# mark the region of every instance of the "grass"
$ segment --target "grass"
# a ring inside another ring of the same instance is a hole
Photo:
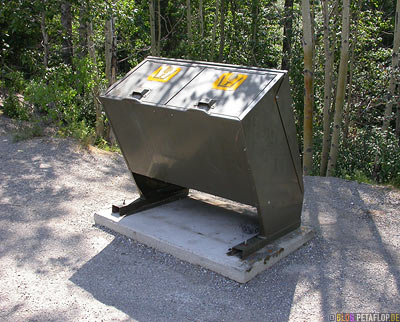
[[[103,150],[110,152],[115,152],[121,154],[121,151],[119,146],[117,145],[110,145],[110,143],[102,138],[96,142],[95,146],[100,149]]]
[[[40,124],[35,122],[35,123],[27,125],[22,126],[13,136],[13,141],[16,142],[27,140],[37,137],[40,137],[44,136],[44,130],[40,125]]]

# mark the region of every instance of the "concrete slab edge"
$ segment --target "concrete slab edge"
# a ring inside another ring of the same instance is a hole
[[[160,240],[152,236],[147,236],[139,232],[133,230],[117,220],[112,220],[95,212],[94,217],[95,224],[106,227],[116,232],[126,236],[155,249],[170,254],[179,259],[205,268],[213,271],[240,283],[245,283],[247,282],[280,260],[296,250],[313,238],[314,233],[309,227],[302,227],[295,231],[281,238],[274,242],[274,246],[282,250],[271,256],[261,250],[257,252],[257,259],[249,262],[248,269],[242,270],[217,263],[204,257],[172,244],[165,240]]]

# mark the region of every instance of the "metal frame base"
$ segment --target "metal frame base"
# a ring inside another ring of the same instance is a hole
[[[188,189],[181,189],[183,190],[169,194],[165,195],[161,195],[150,198],[140,197],[127,205],[112,205],[112,213],[119,213],[120,216],[127,216],[148,209],[170,202],[187,197],[188,193]]]
[[[239,244],[234,246],[228,250],[227,255],[230,256],[235,255],[241,258],[241,259],[245,259],[256,252],[264,247],[268,244],[281,237],[288,234],[292,231],[300,227],[301,222],[297,222],[274,234],[268,237],[261,234],[255,236]]]
[[[117,213],[121,216],[126,216],[173,201],[184,198],[188,195],[190,189],[175,185],[152,178],[131,172],[141,196],[128,205],[112,205],[112,212]]]

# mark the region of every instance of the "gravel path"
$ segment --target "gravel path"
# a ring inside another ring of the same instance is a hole
[[[136,320],[141,322],[172,321],[329,321],[329,315],[339,312],[400,312],[400,192],[381,187],[355,183],[333,178],[305,177],[306,194],[303,215],[303,222],[314,227],[318,235],[309,243],[245,285],[241,285],[197,266],[191,265],[137,243],[93,224],[93,213],[115,200],[135,198],[135,189],[121,156],[92,149],[84,150],[71,140],[48,138],[40,138],[13,144],[9,130],[14,128],[0,115],[0,321],[112,321]]]

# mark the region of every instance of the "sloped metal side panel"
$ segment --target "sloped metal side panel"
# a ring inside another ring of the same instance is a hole
[[[285,132],[288,142],[291,153],[292,161],[294,165],[298,179],[302,192],[304,192],[303,180],[299,146],[298,144],[296,127],[295,122],[295,116],[293,110],[293,102],[290,93],[289,78],[287,74],[286,74],[281,83],[278,90],[276,97],[279,112],[281,117]]]
[[[121,149],[131,171],[148,177],[153,178],[177,185],[202,191],[250,205],[256,205],[256,195],[245,154],[245,144],[241,125],[238,120],[211,116],[203,111],[195,110],[182,111],[154,105],[142,104],[132,99],[119,100],[102,97],[101,100],[110,119]]]
[[[288,120],[283,122],[277,106],[275,94],[278,88],[277,83],[246,116],[242,122],[243,126],[247,149],[246,153],[257,192],[260,227],[262,234],[269,239],[274,239],[300,226],[303,197],[302,189],[299,183],[295,167],[292,161],[291,152],[285,133],[285,124],[295,120]],[[281,109],[290,107],[282,105]]]

